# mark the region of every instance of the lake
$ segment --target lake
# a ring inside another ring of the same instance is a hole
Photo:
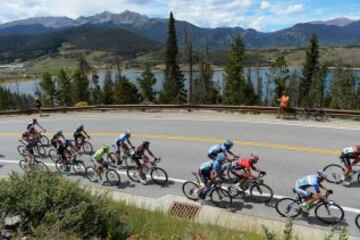
[[[38,87],[39,79],[35,79],[27,81],[15,83],[3,83],[2,86],[8,89],[13,92],[19,92],[25,94],[34,95]],[[263,90],[265,90],[265,85],[267,81],[267,73],[269,73],[269,68],[259,68],[258,71],[256,69],[252,68],[250,72],[254,86],[255,87],[257,86],[256,77],[258,73],[262,77],[263,81]],[[213,80],[221,90],[223,85],[224,79],[224,69],[215,69],[213,76]],[[125,76],[132,82],[136,84],[137,82],[136,80],[141,76],[141,72],[133,70],[123,70],[122,73]],[[164,76],[163,72],[154,72],[157,82],[155,85],[155,90],[160,90],[162,86],[164,80]],[[332,81],[333,69],[330,69],[326,80],[326,89],[329,89],[331,81]],[[99,72],[99,84],[102,85],[104,81],[105,76],[105,72]],[[186,79],[185,85],[187,89],[188,87],[189,72],[184,72],[184,75]],[[360,70],[353,70],[356,76],[360,77]],[[200,76],[199,72],[194,71],[194,79]],[[293,68],[289,71],[300,71],[300,69]],[[115,79],[116,73],[113,73],[113,79]],[[247,72],[249,70],[244,70]]]

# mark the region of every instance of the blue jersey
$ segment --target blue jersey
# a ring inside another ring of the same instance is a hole
[[[320,186],[319,182],[318,177],[317,175],[311,175],[302,178],[296,181],[296,188],[300,188],[305,190],[306,189],[310,187],[314,187],[315,190],[318,194],[320,191]]]
[[[126,134],[122,134],[118,136],[115,142],[117,143],[115,144],[126,143],[124,142],[128,140],[128,136]]]
[[[226,154],[227,150],[225,146],[222,143],[221,145],[219,144],[217,145],[215,145],[209,148],[208,154],[212,156],[216,156],[220,153],[222,153],[222,152]]]
[[[218,161],[207,161],[209,162],[202,163],[200,167],[200,170],[210,173],[212,171],[218,173],[222,172],[221,171],[221,166]]]

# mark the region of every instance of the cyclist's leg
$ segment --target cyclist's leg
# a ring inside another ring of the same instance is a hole
[[[134,156],[133,159],[135,162],[139,171],[139,173],[140,177],[144,179],[145,177],[146,179],[146,177],[143,170],[143,166],[141,162],[140,163],[140,159],[142,159],[142,156]]]
[[[343,161],[345,169],[344,176],[344,178],[346,178],[350,176],[352,172],[352,166],[350,156],[344,155],[342,155],[341,158],[342,162]]]

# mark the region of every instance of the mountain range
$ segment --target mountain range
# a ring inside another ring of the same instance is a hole
[[[345,18],[339,18],[327,21],[317,21],[305,23],[300,23],[288,28],[282,30],[271,32],[261,32],[254,29],[245,29],[240,27],[202,28],[185,21],[176,21],[176,26],[179,44],[182,45],[184,41],[183,37],[185,31],[191,32],[193,44],[196,49],[204,49],[207,41],[212,49],[217,50],[228,50],[231,41],[235,36],[240,34],[244,39],[245,43],[248,48],[302,47],[308,44],[309,39],[313,33],[317,34],[321,45],[326,46],[333,46],[356,45],[360,44],[360,21],[355,21]],[[73,19],[66,17],[42,17],[25,19],[7,23],[0,25],[0,42],[4,43],[9,38],[13,40],[19,38],[23,40],[27,38],[33,42],[34,36],[38,39],[42,36],[46,37],[57,38],[56,42],[69,41],[63,34],[72,29],[73,36],[77,34],[80,35],[82,31],[76,32],[76,29],[83,29],[85,26],[87,34],[91,28],[97,31],[102,29],[108,33],[107,38],[112,38],[114,33],[119,41],[121,37],[120,31],[126,35],[132,34],[131,36],[149,43],[144,49],[155,49],[160,45],[164,45],[167,37],[167,19],[159,18],[152,18],[133,12],[127,10],[119,14],[114,14],[109,12],[105,12],[92,16]],[[81,36],[77,36],[73,38],[78,38]],[[127,42],[125,38],[123,42]]]

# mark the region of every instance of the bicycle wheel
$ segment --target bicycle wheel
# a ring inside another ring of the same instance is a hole
[[[74,160],[72,167],[75,173],[79,175],[84,175],[85,173],[86,166],[85,166],[84,162],[80,161],[81,160],[76,160],[75,162]]]
[[[107,160],[109,163],[111,167],[116,168],[118,167],[117,162],[117,154],[113,152],[109,153],[107,156]]]
[[[282,198],[284,199],[280,199],[276,204],[275,208],[278,213],[279,214],[284,217],[290,218],[297,217],[301,212],[301,208],[298,201],[295,200],[290,198]]]
[[[119,185],[121,181],[120,176],[117,171],[116,171],[113,169],[108,169],[106,172],[106,176],[107,182],[111,184],[112,185]]]
[[[235,182],[235,180],[239,177],[237,176],[234,174],[233,174],[231,170],[233,169],[230,167],[227,169],[227,180],[229,180],[231,182]]]
[[[42,146],[49,146],[49,142],[50,142],[47,136],[43,135],[40,135],[39,141]]]
[[[184,183],[182,187],[182,190],[184,194],[187,198],[195,201],[199,199],[198,193],[199,187],[199,185],[197,183],[189,181],[188,181]]]
[[[41,145],[36,145],[35,147],[34,145],[34,149],[33,147],[35,153],[40,157],[45,157],[46,155],[46,149]]]
[[[88,154],[89,155],[93,153],[93,147],[90,142],[85,141],[82,146],[82,150],[84,154]]]
[[[55,163],[55,166],[57,170],[60,174],[67,173],[70,171],[70,167],[68,165],[64,165],[60,159]]]
[[[48,155],[50,159],[54,162],[58,161],[59,157],[58,158],[57,150],[53,149],[50,149]]]
[[[168,180],[168,176],[166,171],[164,169],[156,167],[153,167],[151,170],[150,175],[152,180],[157,184],[162,186],[167,184]]]
[[[358,175],[358,182],[360,185],[360,172]]]
[[[17,148],[18,153],[21,155],[25,155],[26,151],[25,146],[23,145],[19,145]]]
[[[273,192],[271,188],[265,184],[261,183],[259,184],[253,185],[250,189],[250,196],[253,198],[255,202],[262,203],[267,203],[271,201],[273,197]]]
[[[49,170],[48,166],[44,163],[40,161],[35,161],[35,165],[37,170],[41,172],[49,172]]]
[[[134,160],[133,160],[131,156],[127,157],[128,156],[123,156],[122,158],[122,162],[125,162],[126,167],[135,166],[136,166],[136,164]]]
[[[26,172],[29,171],[29,167],[25,160],[20,160],[19,163],[20,168]]]
[[[326,180],[331,183],[335,183],[338,184],[342,182],[342,178],[345,170],[344,169],[342,166],[335,164],[331,164],[327,166],[322,170],[327,174],[327,178]]]
[[[328,224],[334,224],[338,223],[342,221],[344,217],[344,212],[342,208],[338,205],[335,203],[330,205],[329,203],[320,203],[315,209],[315,214],[318,219],[322,222]]]
[[[239,197],[237,196],[240,194],[240,190],[238,189],[238,185],[236,184],[232,184],[234,185],[230,185],[228,188],[229,195],[233,198]]]
[[[140,180],[140,176],[138,168],[134,166],[129,166],[131,167],[128,167],[127,171],[127,175],[130,180],[134,182],[139,182]]]
[[[100,179],[99,178],[97,174],[97,172],[95,168],[96,167],[90,166],[88,166],[87,168],[86,166],[85,173],[86,176],[90,182],[96,182]]]
[[[355,217],[355,222],[356,226],[360,229],[360,213],[359,215],[357,215],[356,219]]]
[[[211,191],[210,196],[210,198],[212,202],[215,205],[221,208],[230,208],[232,205],[232,198],[227,190],[220,188],[215,188]]]

